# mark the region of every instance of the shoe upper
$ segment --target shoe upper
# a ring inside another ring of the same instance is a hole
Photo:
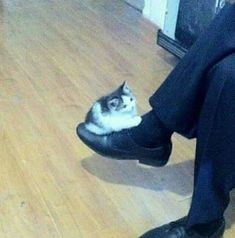
[[[198,234],[195,230],[191,229],[188,230],[186,229],[187,217],[184,217],[178,220],[154,229],[149,231],[140,237],[141,238],[221,238],[224,232],[225,227],[225,223],[224,219],[222,219],[220,225],[212,234],[208,235],[202,235]]]
[[[156,148],[147,148],[137,145],[129,135],[128,130],[124,130],[105,135],[97,135],[87,130],[84,123],[78,125],[77,130],[77,134],[82,141],[90,148],[101,155],[111,157],[117,159],[131,159],[135,160],[150,159],[154,159],[159,161],[159,166],[167,163],[171,150],[171,141],[163,145]]]

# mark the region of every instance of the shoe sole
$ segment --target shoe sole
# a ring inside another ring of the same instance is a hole
[[[165,150],[164,157],[160,159],[162,160],[157,160],[157,158],[155,159],[143,158],[138,160],[140,164],[146,166],[150,166],[161,167],[166,165],[169,160],[169,158],[171,154],[172,148],[172,144],[170,141],[169,145],[166,146],[166,148],[162,148]]]

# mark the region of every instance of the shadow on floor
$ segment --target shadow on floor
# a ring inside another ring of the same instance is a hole
[[[140,165],[135,161],[120,161],[104,158],[96,154],[92,156],[81,161],[82,167],[91,174],[99,178],[100,179],[109,183],[133,186],[155,191],[170,191],[179,195],[183,197],[190,197],[192,192],[193,178],[194,161],[190,160],[174,164],[169,163],[169,165],[162,167],[144,167]],[[235,220],[235,189],[231,193],[231,201],[229,206],[225,214],[227,224],[227,228],[231,227]]]
[[[234,222],[235,224],[235,192],[234,188],[231,192],[230,197],[230,203],[225,213],[226,223],[227,228],[230,228],[233,224]]]
[[[104,158],[97,155],[93,155],[92,157],[82,160],[81,164],[84,169],[93,175],[104,181],[111,183],[139,187],[146,189],[150,189],[156,191],[168,190],[183,196],[190,195],[192,191],[193,175],[193,160],[191,160],[176,164],[170,164],[164,167],[159,167],[161,168],[143,166],[139,165],[136,161],[120,161]]]

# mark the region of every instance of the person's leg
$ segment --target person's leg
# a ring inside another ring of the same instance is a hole
[[[152,230],[140,237],[145,238],[164,238],[177,237],[182,238],[207,237],[220,238],[224,230],[224,220],[223,218],[224,212],[229,202],[229,193],[235,184],[235,105],[235,52],[218,63],[211,69],[207,75],[207,79],[209,82],[207,93],[203,103],[198,122],[197,133],[197,147],[195,165],[194,190],[191,206],[188,216],[173,223]]]
[[[150,103],[157,116],[165,125],[168,129],[179,133],[189,138],[197,136],[196,135],[198,120],[202,105],[205,99],[209,83],[210,83],[206,76],[210,69],[217,63],[230,54],[235,51],[235,5],[226,5],[213,21],[206,31],[202,34],[200,36],[190,50],[175,68],[160,87],[150,99]]]
[[[203,104],[198,123],[197,138],[197,145],[195,165],[194,192],[191,207],[188,218],[188,228],[196,224],[207,223],[223,217],[223,214],[229,202],[229,193],[235,184],[235,52],[214,66],[208,75],[210,83],[207,95]]]

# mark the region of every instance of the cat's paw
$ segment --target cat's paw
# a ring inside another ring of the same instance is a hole
[[[139,125],[141,123],[142,119],[140,116],[136,116],[134,119],[134,123],[133,123],[135,127]]]

